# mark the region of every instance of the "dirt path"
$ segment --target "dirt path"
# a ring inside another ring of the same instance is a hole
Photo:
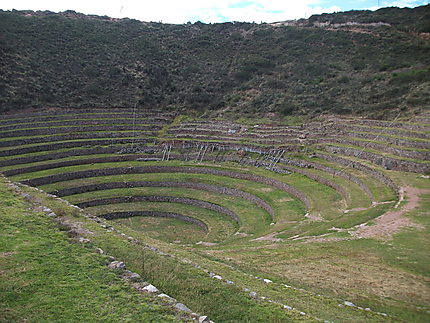
[[[419,195],[430,191],[430,190],[418,189],[410,186],[402,187],[404,195],[407,197],[407,203],[398,210],[388,212],[375,219],[375,225],[369,226],[362,226],[352,235],[358,238],[380,238],[384,239],[391,238],[392,235],[397,232],[403,227],[412,226],[418,226],[409,219],[403,216],[405,214],[418,206],[420,199]]]

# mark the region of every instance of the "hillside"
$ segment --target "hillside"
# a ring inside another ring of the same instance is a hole
[[[87,16],[71,11],[61,13],[20,11],[0,12],[0,112],[29,108],[54,107],[76,108],[97,107],[156,107],[163,110],[214,111],[218,114],[257,113],[262,115],[272,112],[282,115],[332,113],[363,114],[381,118],[396,115],[400,110],[407,113],[428,108],[430,87],[430,5],[411,9],[386,8],[375,11],[356,11],[311,17],[307,20],[269,24],[239,23],[205,24],[201,23],[174,25],[125,19],[112,19],[108,17]]]

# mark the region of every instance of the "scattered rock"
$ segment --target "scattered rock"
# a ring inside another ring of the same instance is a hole
[[[206,316],[200,316],[198,322],[201,323],[209,323],[210,321],[210,319]]]
[[[293,308],[292,307],[287,305],[283,305],[284,308],[289,310],[293,310]]]
[[[91,242],[90,239],[86,239],[86,238],[81,237],[77,240],[81,243],[90,243]]]
[[[181,311],[187,312],[191,313],[189,312],[192,312],[188,307],[181,303],[177,303],[175,306],[175,308]]]
[[[176,301],[175,299],[168,295],[163,293],[160,294],[156,296],[158,296],[158,297],[167,299],[171,301]]]
[[[125,269],[126,267],[124,263],[119,261],[113,261],[107,266],[111,269]]]
[[[143,288],[149,285],[147,282],[134,282],[136,283],[132,283],[131,286],[136,289],[139,290],[143,290]]]
[[[229,280],[226,280],[226,283],[229,284],[234,284],[234,282]]]
[[[217,280],[222,280],[222,277],[219,275],[215,275],[211,278],[219,279]]]
[[[134,272],[127,270],[125,270],[123,274],[123,277],[128,280],[135,281],[136,281],[140,280],[141,276],[138,274]]]
[[[255,292],[251,292],[248,294],[252,297],[257,297],[257,293]]]
[[[159,292],[158,288],[157,288],[151,284],[150,284],[146,286],[143,289],[141,289],[150,293],[157,293]]]
[[[96,252],[99,254],[104,254],[104,251],[100,248],[96,248]]]
[[[343,303],[347,306],[354,307],[356,306],[354,303],[347,301],[346,301]]]
[[[264,279],[262,280],[266,283],[271,283],[273,282],[269,279]]]
[[[57,217],[57,215],[53,212],[52,212],[47,215],[50,217]]]

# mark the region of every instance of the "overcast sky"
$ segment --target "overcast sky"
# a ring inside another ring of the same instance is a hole
[[[428,4],[428,1],[400,0],[393,1],[385,0],[282,0],[139,0],[55,0],[1,0],[0,8],[4,10],[16,9],[21,10],[27,9],[34,10],[48,10],[56,12],[71,10],[87,14],[105,15],[118,18],[127,17],[145,21],[161,21],[165,23],[182,23],[199,21],[209,23],[232,21],[265,22],[271,22],[309,17],[313,14],[326,13],[356,9],[376,9],[380,7],[394,6],[401,7],[414,7]]]

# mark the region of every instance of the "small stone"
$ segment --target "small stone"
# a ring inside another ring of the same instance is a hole
[[[111,269],[125,269],[126,267],[124,263],[119,261],[113,261],[107,266]]]
[[[96,252],[99,254],[104,254],[104,251],[100,248],[96,248]]]
[[[301,315],[304,316],[307,314],[304,312],[300,312]]]
[[[355,307],[355,304],[351,303],[353,302],[345,301],[344,303],[346,306]]]
[[[188,307],[181,303],[177,303],[175,306],[175,308],[181,311],[188,312],[192,312]]]
[[[89,243],[90,241],[91,240],[81,237],[80,237],[78,241],[81,243]]]
[[[113,261],[115,260],[115,257],[111,256],[110,257],[109,255],[108,260],[112,262]]]
[[[50,217],[57,217],[57,215],[53,212],[52,212],[47,215]]]
[[[245,292],[249,292],[251,290],[247,288],[244,288],[243,291]]]
[[[141,277],[140,275],[131,271],[127,270],[125,271],[124,272],[123,277],[128,280],[134,281],[138,281]]]
[[[209,323],[210,321],[210,319],[206,316],[200,316],[198,322],[201,323]]]
[[[159,292],[158,288],[157,288],[151,284],[150,284],[146,286],[145,286],[142,290],[152,293],[157,293]]]
[[[251,292],[248,294],[252,297],[257,297],[257,293],[255,292]]]
[[[226,283],[229,284],[234,284],[234,282],[229,280],[226,280]]]
[[[273,282],[269,279],[264,279],[262,280],[266,283],[271,283]]]
[[[294,309],[292,307],[287,305],[283,305],[284,308],[290,310]]]
[[[222,277],[219,275],[215,275],[211,278],[219,279],[217,280],[222,280]]]
[[[44,206],[42,210],[44,210],[42,211],[46,213],[50,213],[53,211],[49,208],[45,207]]]
[[[173,300],[173,298],[166,294],[162,293],[158,295],[157,296],[161,298],[165,298]]]

